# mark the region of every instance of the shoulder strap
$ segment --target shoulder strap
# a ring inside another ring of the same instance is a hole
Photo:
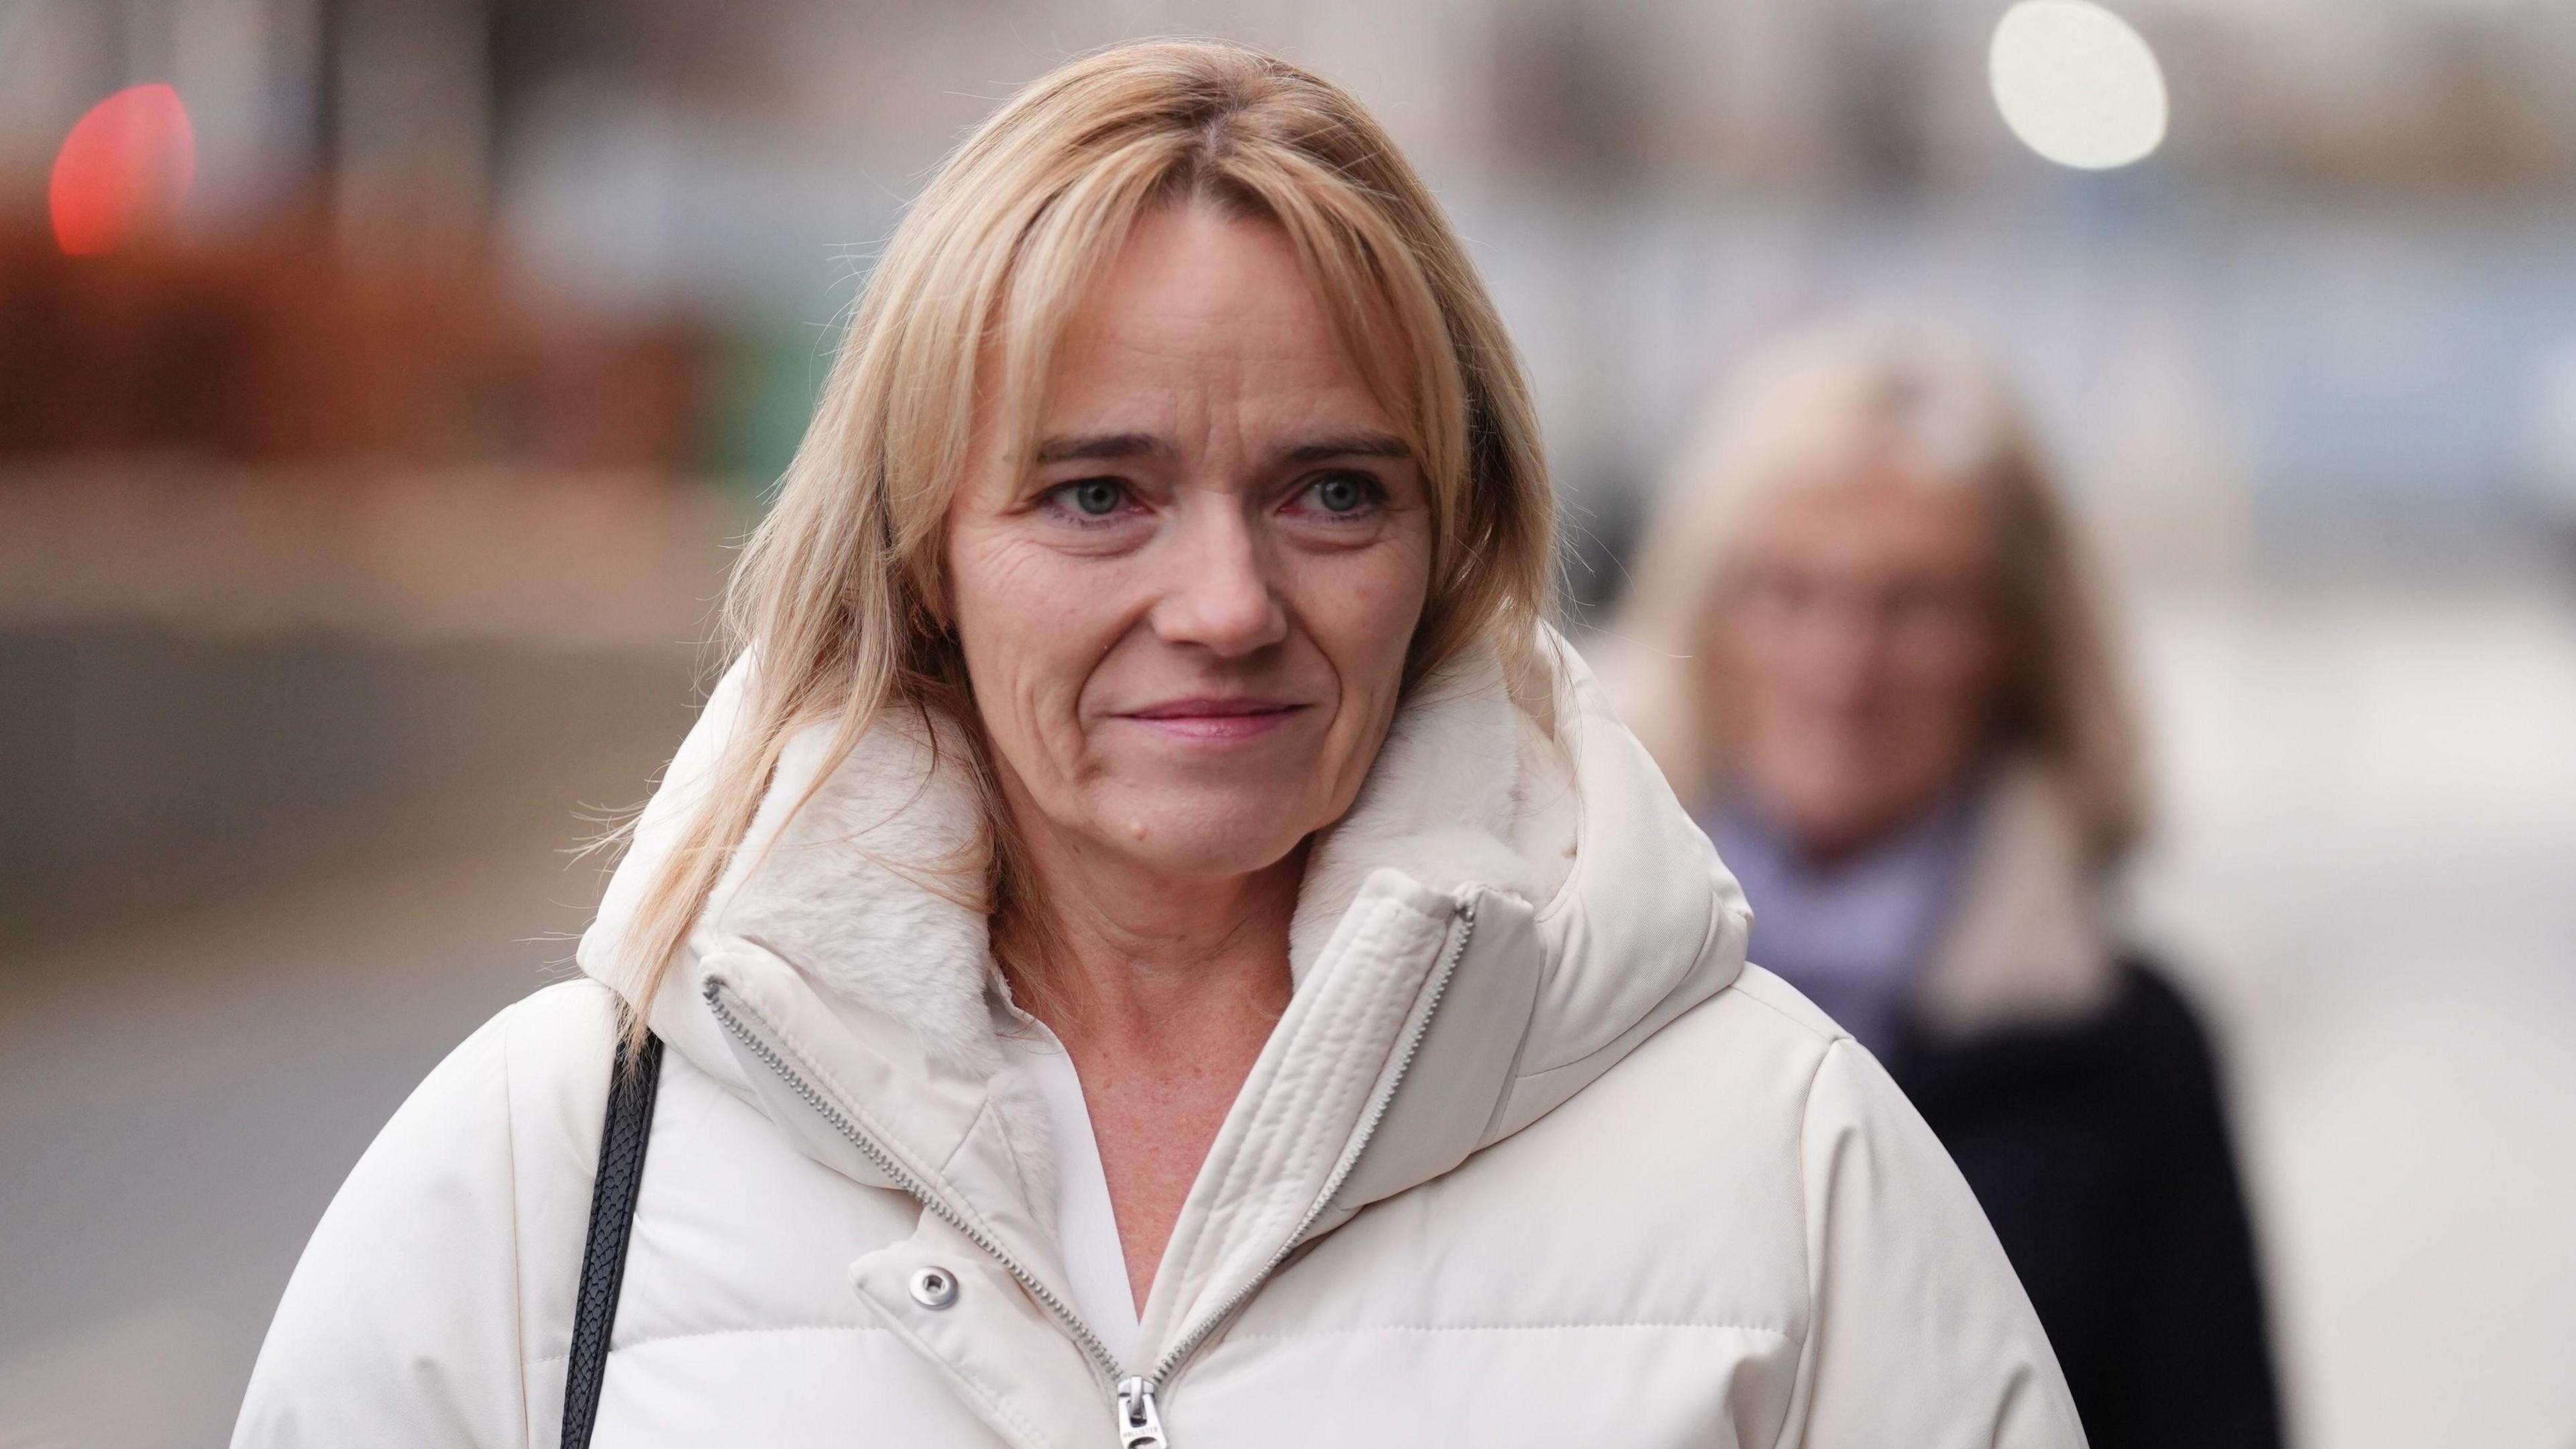
[[[566,1368],[561,1449],[587,1449],[595,1422],[632,1225],[637,1204],[663,1055],[663,1041],[650,1034],[630,1064],[622,1050],[613,1054],[610,1085]]]

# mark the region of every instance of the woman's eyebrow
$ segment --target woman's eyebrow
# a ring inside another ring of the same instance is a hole
[[[1035,460],[1040,465],[1070,461],[1097,461],[1126,459],[1172,452],[1170,446],[1161,439],[1147,433],[1130,432],[1053,438],[1043,441],[1036,451]]]
[[[1404,459],[1412,457],[1412,449],[1405,441],[1391,434],[1366,432],[1320,437],[1280,449],[1276,455],[1284,463],[1312,463],[1334,458],[1358,456]]]

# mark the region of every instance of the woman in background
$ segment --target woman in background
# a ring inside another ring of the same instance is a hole
[[[1886,1062],[1973,1185],[2042,1317],[2096,1447],[2277,1445],[2278,1414],[2250,1236],[2209,1045],[2193,1012],[2164,976],[2107,934],[2102,889],[2139,832],[2135,733],[2078,546],[2017,409],[1988,365],[1939,339],[1847,326],[1795,338],[1753,368],[1720,410],[1647,534],[1631,604],[1617,629],[1628,716],[1736,871],[1756,912],[1750,954],[1798,987]]]

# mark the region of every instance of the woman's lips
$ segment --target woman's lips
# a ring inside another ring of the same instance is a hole
[[[1172,736],[1192,740],[1224,741],[1254,738],[1281,728],[1309,707],[1301,704],[1267,700],[1244,700],[1195,699],[1172,701],[1122,713],[1119,717]]]

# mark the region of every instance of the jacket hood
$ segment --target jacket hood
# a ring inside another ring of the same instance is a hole
[[[2018,752],[1999,761],[1982,800],[1962,880],[1937,944],[1909,1002],[1918,1025],[1937,1040],[1954,1041],[2018,1028],[2061,1027],[2100,1014],[2116,998],[2122,978],[2106,926],[2101,872],[2087,857],[2079,824],[2058,778],[2037,758]]]
[[[1738,887],[1570,647],[1549,633],[1557,722],[1552,738],[1512,701],[1490,654],[1426,679],[1407,699],[1350,812],[1317,839],[1291,928],[1293,999],[1212,1149],[1145,1313],[1147,1336],[1292,1236],[1326,1231],[1366,1204],[1434,1177],[1560,1105],[1668,1021],[1727,987],[1740,973],[1749,918]],[[986,832],[955,723],[890,715],[827,773],[828,728],[791,741],[760,809],[651,1010],[653,1029],[692,1063],[760,1104],[808,1153],[857,1178],[953,1195],[980,1227],[1042,1265],[1052,1262],[1052,1180],[1043,1114],[996,1071],[1001,1035],[1031,1027],[1007,999],[979,905]],[[746,662],[720,682],[647,808],[578,953],[583,970],[608,983],[646,884],[663,863],[742,707]],[[851,1152],[711,1008],[728,999],[818,1079],[901,1173]]]

